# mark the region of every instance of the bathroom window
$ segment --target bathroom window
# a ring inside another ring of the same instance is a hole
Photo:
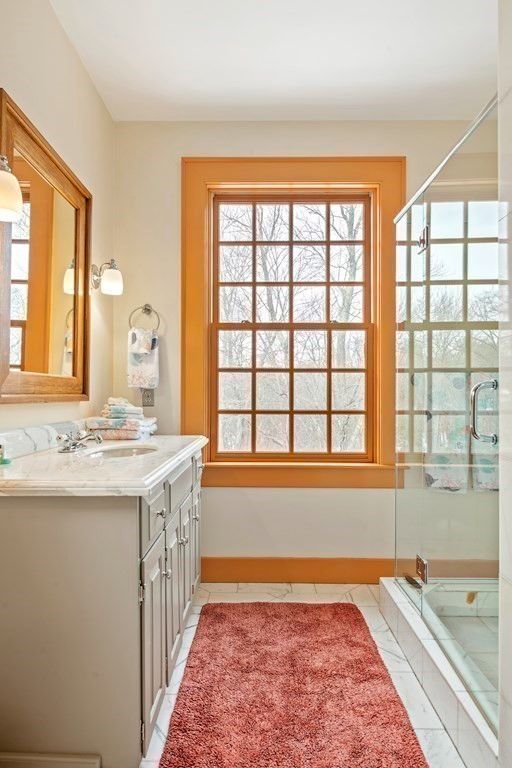
[[[30,227],[30,202],[28,190],[23,192],[23,210],[20,219],[12,225],[11,256],[11,295],[10,318],[10,347],[9,364],[11,369],[19,370],[24,368],[25,347],[28,301],[29,275]]]
[[[182,159],[182,344],[181,433],[207,435],[210,441],[204,452],[204,487],[301,487],[394,488],[395,481],[394,337],[395,245],[393,219],[405,201],[405,158],[399,157],[191,157]]]
[[[337,195],[216,197],[213,209],[213,320],[211,338],[212,369],[210,423],[213,457],[220,460],[270,461],[274,460],[367,462],[373,460],[373,393],[374,389],[372,293],[371,218],[371,195]]]

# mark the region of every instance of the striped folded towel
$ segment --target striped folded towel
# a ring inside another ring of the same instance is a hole
[[[108,397],[106,405],[109,406],[120,406],[135,407],[127,398],[121,397]]]
[[[144,416],[142,407],[130,406],[131,407],[120,406],[104,406],[102,411],[102,415],[108,415],[108,417],[112,417],[137,416],[143,417]]]
[[[142,407],[133,405],[128,399],[120,397],[119,398],[109,397],[103,408],[102,415],[108,418],[135,416],[143,418],[144,416]]]
[[[104,440],[137,440],[147,438],[152,434],[149,430],[139,430],[117,429],[98,429],[97,432]]]

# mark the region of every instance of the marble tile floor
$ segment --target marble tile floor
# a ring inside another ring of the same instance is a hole
[[[224,602],[272,601],[313,603],[342,602],[351,602],[357,605],[363,614],[385,664],[406,708],[413,727],[424,752],[430,768],[464,768],[464,764],[391,632],[378,607],[378,586],[361,584],[301,584],[279,583],[254,584],[240,583],[202,583],[196,594],[194,604],[184,634],[184,643],[164,701],[146,757],[141,763],[141,768],[157,768],[165,741],[171,716],[202,607],[205,603]]]

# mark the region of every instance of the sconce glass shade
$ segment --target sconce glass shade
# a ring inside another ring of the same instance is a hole
[[[18,220],[22,214],[23,204],[22,192],[18,180],[11,171],[6,157],[2,155],[0,157],[0,222],[14,222]]]
[[[63,281],[63,292],[69,295],[73,295],[75,291],[75,275],[74,262],[72,262],[69,267],[65,271]]]
[[[110,265],[102,272],[100,289],[103,294],[110,295],[121,295],[123,292],[123,279],[121,271],[116,267]]]

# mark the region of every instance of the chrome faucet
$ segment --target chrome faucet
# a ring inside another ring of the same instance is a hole
[[[75,452],[85,447],[85,442],[92,440],[99,444],[103,443],[103,439],[101,435],[91,430],[82,430],[76,433],[59,434],[57,437],[57,441],[60,445],[58,452],[61,453],[68,453]]]

